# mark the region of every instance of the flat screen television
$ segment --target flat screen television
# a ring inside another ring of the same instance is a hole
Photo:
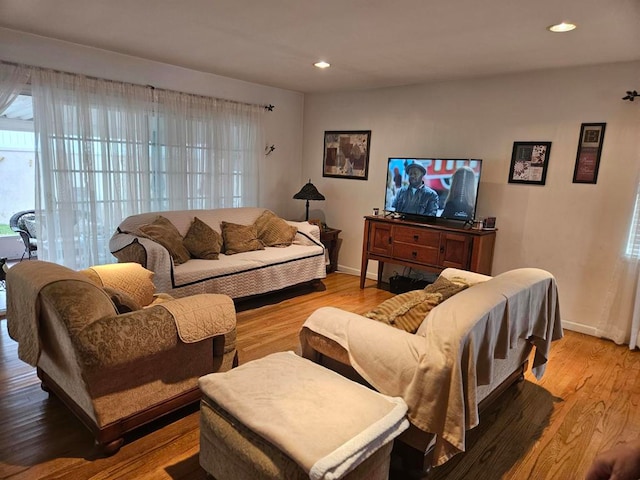
[[[388,159],[385,201],[385,211],[397,213],[408,219],[431,221],[437,218],[465,221],[472,221],[475,217],[479,184],[483,160],[477,159],[424,158],[403,158],[393,157]]]

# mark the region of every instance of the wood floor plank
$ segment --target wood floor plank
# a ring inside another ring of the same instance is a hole
[[[528,371],[524,382],[510,389],[482,415],[480,425],[467,433],[467,453],[459,455],[443,466],[432,470],[428,479],[544,480],[582,478],[596,452],[640,435],[640,353],[605,340],[567,331],[564,339],[554,343],[545,376],[539,381]],[[34,369],[17,359],[16,344],[8,336],[4,319],[0,325],[0,479],[143,479],[204,480],[206,475],[199,465],[199,413],[196,406],[182,410],[129,434],[123,447],[116,455],[106,458],[97,457],[90,434],[61,403],[41,390]],[[388,291],[376,289],[374,281],[367,280],[365,289],[360,290],[358,277],[333,272],[320,285],[302,292],[289,292],[240,303],[237,312],[239,357],[242,364],[276,351],[298,350],[298,332],[305,319],[318,307],[332,306],[362,314],[392,296]],[[392,479],[406,478],[394,471]]]

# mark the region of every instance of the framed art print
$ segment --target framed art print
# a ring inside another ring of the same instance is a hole
[[[573,183],[578,183],[597,184],[597,179],[606,123],[583,123],[581,127],[577,153],[573,179]]]
[[[324,131],[323,177],[331,177],[367,180],[368,176],[369,154],[371,134],[370,130],[366,131]]]
[[[514,142],[508,181],[510,183],[515,183],[541,185],[545,184],[551,146],[551,142]]]

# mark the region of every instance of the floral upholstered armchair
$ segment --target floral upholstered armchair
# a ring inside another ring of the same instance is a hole
[[[197,381],[201,375],[231,369],[237,362],[235,343],[235,309],[230,297],[215,294],[197,295],[176,300],[166,295],[156,295],[151,272],[134,263],[97,266],[80,272],[52,263],[36,260],[17,264],[7,273],[7,325],[10,336],[17,341],[19,358],[35,367],[44,389],[54,394],[90,429],[103,453],[112,455],[122,446],[124,433],[200,399]]]

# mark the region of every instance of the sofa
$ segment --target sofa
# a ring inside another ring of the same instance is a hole
[[[456,454],[465,450],[465,432],[478,424],[480,410],[516,381],[522,379],[533,348],[532,371],[538,379],[543,375],[552,341],[563,337],[555,278],[546,271],[532,268],[517,269],[492,277],[453,268],[443,270],[434,284],[441,284],[432,292],[418,291],[397,295],[363,316],[332,307],[321,307],[306,320],[300,332],[301,351],[303,356],[367,385],[386,395],[402,397],[407,402],[410,428],[399,437],[406,458],[415,462],[407,468],[425,470],[444,463]]]
[[[110,251],[121,262],[137,262],[155,273],[154,280],[157,290],[178,297],[206,293],[226,294],[235,300],[258,295],[305,283],[317,281],[326,277],[326,263],[324,247],[320,241],[319,227],[305,222],[284,221],[265,208],[243,207],[202,210],[189,210],[145,213],[131,216],[123,220],[110,240]],[[177,229],[176,240],[173,245],[160,244],[167,235],[149,236],[150,225],[157,221],[160,216]],[[188,245],[197,224],[211,238],[206,242],[195,241],[190,243],[204,243],[204,254],[193,248],[185,254],[182,250],[180,243]],[[235,235],[247,244],[232,251],[229,247]],[[219,248],[208,251],[206,247],[221,241]],[[279,239],[283,233],[292,234],[288,242]],[[233,226],[238,232],[230,233]],[[265,217],[268,222],[265,228]]]
[[[228,370],[237,364],[235,307],[228,296],[208,294],[179,299],[156,293],[151,279],[153,274],[136,263],[111,264],[77,271],[49,262],[34,260],[16,264],[7,273],[7,326],[9,334],[18,344],[18,357],[35,368],[43,389],[55,395],[90,429],[101,454],[111,455],[119,450],[125,433],[171,412],[200,400],[198,378],[206,374]]]

